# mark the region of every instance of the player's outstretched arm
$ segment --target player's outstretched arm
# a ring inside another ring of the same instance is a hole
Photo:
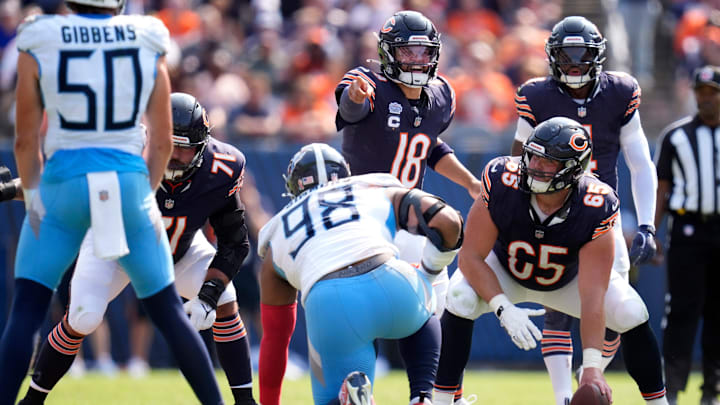
[[[639,229],[632,243],[629,253],[631,264],[636,266],[647,263],[656,254],[655,231],[654,223],[656,208],[656,192],[658,184],[656,167],[651,158],[648,143],[641,124],[639,112],[636,112],[631,120],[621,128],[620,141],[624,157],[631,174],[631,186]]]
[[[425,236],[428,240],[424,247],[421,262],[421,268],[431,283],[437,278],[454,259],[463,241],[463,222],[461,214],[436,196],[416,189],[397,188],[389,188],[387,193],[394,205],[398,227],[414,234]]]
[[[290,340],[295,326],[297,305],[297,291],[278,275],[274,267],[271,248],[268,248],[262,265],[260,276],[261,306],[261,318],[264,331],[260,346],[259,373],[260,403],[267,405],[280,405],[282,382],[286,368]]]
[[[235,192],[227,201],[226,206],[209,217],[209,221],[217,237],[217,251],[208,269],[204,282],[197,296],[193,298],[185,304],[185,310],[190,316],[190,321],[197,330],[204,330],[210,328],[216,320],[219,300],[226,288],[238,271],[249,252],[250,246],[243,206],[238,196]],[[231,314],[219,315],[223,317]]]
[[[16,105],[16,121],[14,152],[19,176],[23,185],[26,189],[33,189],[37,188],[42,170],[42,164],[43,160],[40,141],[43,118],[42,100],[38,82],[39,78],[37,61],[27,52],[20,52],[18,57],[17,66]]]
[[[164,55],[157,60],[157,72],[154,87],[149,99],[146,111],[148,126],[148,144],[146,148],[146,161],[148,166],[150,183],[153,190],[157,189],[163,177],[164,172],[172,152],[172,117],[170,97],[170,82]]]
[[[580,326],[583,345],[583,374],[580,385],[594,383],[611,400],[612,391],[603,377],[601,364],[603,343],[605,332],[605,321],[604,300],[607,289],[609,283],[614,254],[614,240],[613,231],[611,227],[607,233],[587,243],[580,249],[579,260],[578,284],[581,306]],[[590,373],[586,374],[589,369]]]
[[[465,188],[473,199],[477,199],[480,194],[482,187],[481,183],[457,158],[454,153],[447,153],[437,163],[434,168],[436,172],[451,180],[457,184]]]
[[[458,266],[467,280],[482,299],[489,303],[494,296],[504,293],[495,274],[485,261],[496,241],[498,236],[498,230],[491,217],[490,213],[483,200],[479,198],[472,206],[468,215],[466,226],[468,230],[463,246],[458,254]]]

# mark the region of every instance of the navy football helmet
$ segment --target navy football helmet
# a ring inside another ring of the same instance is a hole
[[[389,18],[380,30],[378,37],[378,50],[382,72],[392,81],[412,87],[421,87],[437,76],[439,58],[441,47],[440,35],[431,21],[421,13],[414,11],[400,11]]]
[[[209,141],[210,127],[206,111],[194,97],[188,94],[176,92],[171,94],[173,130],[173,143],[175,147],[188,148],[194,147],[196,150],[193,158],[188,164],[180,164],[171,160],[166,168],[164,177],[166,181],[176,182],[183,181],[190,177],[201,165],[203,161],[203,153]]]
[[[520,169],[521,176],[519,188],[524,191],[532,193],[552,193],[575,186],[589,165],[592,153],[592,142],[587,130],[579,123],[571,119],[563,117],[553,117],[536,126],[531,135],[524,144]],[[530,169],[530,160],[535,156],[559,162],[561,167],[557,172],[551,173]],[[543,182],[542,178],[549,179]]]
[[[583,17],[577,16],[570,16],[557,23],[554,27],[546,43],[545,50],[549,60],[550,73],[554,79],[572,88],[580,88],[596,79],[602,70],[602,65],[606,59],[605,53],[606,47],[606,40],[601,34],[595,24]],[[579,75],[569,75],[569,70],[576,67],[580,69]]]
[[[319,143],[315,143],[304,146],[293,157],[288,165],[287,172],[283,177],[286,183],[285,185],[287,192],[290,196],[297,196],[305,191],[318,186],[322,186],[331,181],[350,176],[350,169],[342,154],[327,144]]]

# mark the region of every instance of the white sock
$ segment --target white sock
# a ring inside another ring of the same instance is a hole
[[[453,405],[454,399],[454,392],[450,392],[444,391],[433,390],[433,405]]]
[[[668,402],[666,397],[664,395],[663,397],[646,401],[646,404],[651,405],[668,405]]]
[[[572,397],[573,390],[572,381],[572,355],[557,354],[550,356],[544,356],[543,358],[550,377],[557,405],[565,405],[565,399]]]
[[[601,360],[601,366],[603,371],[603,373],[614,358],[616,356],[613,354],[612,356],[608,357],[603,356]]]

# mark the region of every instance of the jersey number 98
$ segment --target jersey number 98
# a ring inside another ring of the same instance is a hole
[[[360,216],[354,201],[351,185],[346,185],[341,188],[330,189],[322,192],[317,196],[318,206],[326,208],[320,212],[324,229],[328,230],[346,223],[359,220]],[[299,251],[309,239],[313,237],[316,233],[309,210],[309,200],[313,197],[310,195],[294,206],[282,216],[283,227],[286,239],[301,229],[305,229],[305,237],[295,249],[289,253],[294,260]],[[290,215],[300,209],[302,214],[302,219],[294,226],[290,224]],[[330,214],[336,210],[347,210],[347,217],[333,221]],[[337,195],[339,191],[343,193],[342,198],[338,201],[331,201],[327,199],[328,195]]]

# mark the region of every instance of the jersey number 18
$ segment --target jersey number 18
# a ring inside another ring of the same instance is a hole
[[[422,162],[426,159],[431,142],[430,138],[425,133],[419,133],[415,135],[408,141],[408,132],[403,132],[399,134],[398,145],[392,165],[391,169],[391,173],[394,177],[398,178],[403,185],[408,188],[412,188],[416,186],[419,180],[421,173]]]

